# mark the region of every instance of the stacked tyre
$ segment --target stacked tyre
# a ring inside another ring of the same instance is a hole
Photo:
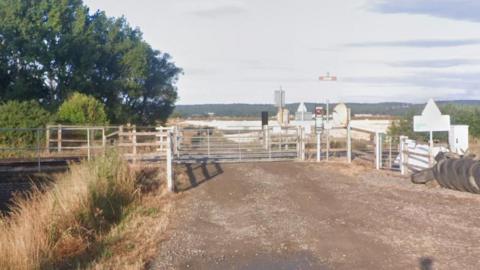
[[[469,157],[463,158],[445,158],[438,160],[436,165],[432,169],[434,178],[441,187],[467,192],[480,193],[480,161],[474,159]]]

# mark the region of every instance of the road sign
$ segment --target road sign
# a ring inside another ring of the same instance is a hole
[[[425,132],[446,131],[450,130],[450,115],[442,115],[438,107],[432,99],[430,99],[424,109],[420,116],[414,116],[414,132]]]
[[[323,116],[324,112],[323,107],[319,106],[318,105],[315,109],[315,116],[318,117],[319,117]]]
[[[319,77],[319,80],[322,81],[337,81],[337,77],[335,76],[331,76],[330,73],[328,73],[328,71],[326,76],[323,76],[323,75]]]
[[[274,100],[275,106],[280,108],[285,107],[285,91],[283,90],[276,90],[274,96]]]

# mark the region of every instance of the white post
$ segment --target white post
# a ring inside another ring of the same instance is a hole
[[[269,154],[269,159],[273,158],[272,157],[272,153],[271,149],[272,151],[271,133],[268,126],[265,126],[266,134],[267,149]]]
[[[300,160],[301,157],[301,131],[299,126],[297,126],[297,141],[296,145],[297,155]]]
[[[433,149],[434,145],[433,140],[433,133],[434,132],[430,131],[429,149],[429,166],[432,167],[433,165]]]
[[[377,131],[375,134],[375,163],[376,170],[379,170],[380,168],[380,161],[381,157],[380,152],[380,135]]]
[[[210,151],[211,153],[210,146],[210,130],[211,129],[207,128],[207,154],[209,159],[210,157]]]
[[[352,162],[352,157],[351,136],[351,124],[350,126],[351,118],[351,111],[352,110],[348,109],[347,128],[347,162],[350,163]]]
[[[403,136],[400,136],[400,144],[399,148],[400,156],[400,169],[401,175],[405,175],[406,171],[405,167],[406,167],[405,161],[406,162],[405,158],[406,152],[405,154],[406,148],[405,146],[407,137]]]
[[[317,141],[317,162],[320,162],[321,160],[321,133],[319,132],[317,132],[317,139],[316,137]]]
[[[305,135],[305,131],[304,127],[301,127],[302,141],[301,147],[302,151],[302,161],[305,161],[306,156],[305,141],[306,137]]]
[[[171,131],[167,131],[167,136],[166,140],[167,144],[166,151],[166,160],[167,164],[166,165],[167,185],[168,191],[173,192],[174,192],[175,188],[174,186],[173,171],[172,160],[173,162],[172,147],[172,140],[171,135],[172,137],[172,133]]]
[[[330,129],[327,129],[326,134],[327,134],[326,143],[327,143],[326,148],[326,160],[329,161],[329,157],[330,145],[330,139],[329,132],[330,134]]]

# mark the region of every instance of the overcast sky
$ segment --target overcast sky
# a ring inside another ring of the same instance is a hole
[[[227,103],[273,103],[273,90],[282,86],[286,91],[287,102],[331,100],[357,102],[400,101],[424,102],[431,97],[437,99],[480,99],[480,0],[474,0],[225,0],[84,0],[91,10],[104,9],[109,16],[125,15],[132,26],[140,27],[146,40],[156,49],[171,54],[176,64],[185,70],[178,83],[180,104]],[[328,72],[339,77],[339,82],[320,82],[317,77]]]

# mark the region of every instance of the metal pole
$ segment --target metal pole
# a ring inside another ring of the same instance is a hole
[[[316,135],[317,137],[317,162],[320,162],[321,160],[321,133],[319,132],[318,131]]]
[[[327,129],[326,136],[327,134],[326,143],[327,143],[326,148],[326,160],[329,161],[329,156],[330,144],[329,131],[331,130]]]
[[[389,137],[389,169],[392,169],[392,137]]]
[[[238,141],[238,148],[239,156],[239,160],[242,160],[241,150],[241,146],[240,139]],[[240,130],[238,130],[238,138],[240,138]]]
[[[268,126],[266,126],[266,133],[267,147],[269,154],[269,159],[273,158],[272,157],[271,144],[270,134],[270,131]]]
[[[40,129],[37,129],[36,136],[36,144],[37,160],[38,172],[42,171],[41,170],[41,165],[40,148]]]

